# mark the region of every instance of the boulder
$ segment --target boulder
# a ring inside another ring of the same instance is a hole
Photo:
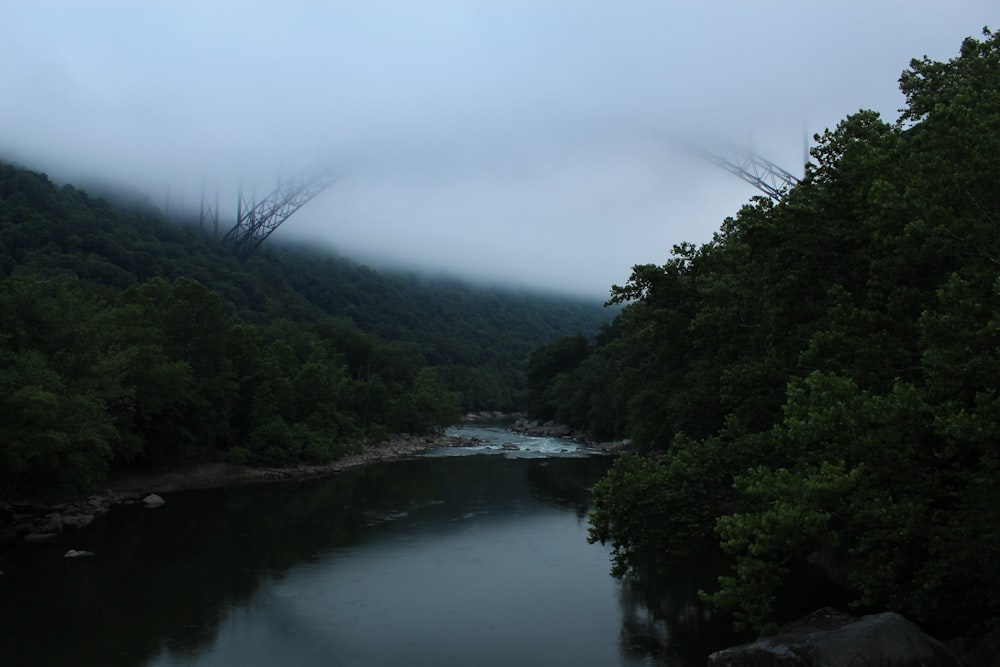
[[[543,427],[545,435],[552,437],[569,437],[572,433],[572,429],[568,425],[550,422]]]
[[[519,419],[507,427],[507,430],[520,433],[525,433],[537,428],[540,425],[536,421],[524,419]]]
[[[960,667],[960,662],[944,645],[922,632],[918,626],[896,613],[889,612],[856,618],[829,608],[823,608],[787,626],[777,635],[713,653],[708,660],[709,667],[829,667],[849,664],[853,667]]]
[[[70,558],[91,557],[95,555],[94,552],[83,550],[76,550],[72,549],[67,551],[64,555],[65,558]]]
[[[463,422],[475,422],[500,421],[511,418],[515,415],[498,411],[474,411],[465,414],[462,419]]]
[[[507,430],[514,432],[543,437],[550,437],[563,438],[571,436],[573,432],[571,428],[567,425],[551,421],[541,424],[536,421],[520,419],[507,427]]]
[[[148,508],[153,508],[158,507],[164,505],[166,501],[160,496],[156,494],[149,494],[142,499],[144,506]]]

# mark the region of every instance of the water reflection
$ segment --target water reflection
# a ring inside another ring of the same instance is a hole
[[[717,617],[710,607],[701,600],[698,594],[699,589],[712,589],[715,585],[715,579],[723,566],[723,557],[713,545],[705,545],[695,557],[675,560],[670,567],[670,576],[658,575],[650,569],[638,577],[622,579],[619,594],[622,621],[621,646],[623,654],[637,658],[645,657],[654,658],[657,664],[676,666],[698,664],[703,665],[708,654],[722,647],[738,644],[750,638],[733,632],[729,617]]]
[[[333,545],[355,541],[361,529],[360,515],[350,509],[360,489],[359,480],[347,475],[336,484],[268,486],[171,494],[168,505],[155,511],[128,507],[101,518],[86,531],[51,545],[28,545],[8,555],[0,590],[5,602],[0,610],[0,648],[6,665],[69,664],[68,654],[79,664],[142,666],[163,647],[193,655],[214,641],[216,625],[231,607],[251,598],[260,586],[262,574],[280,578],[289,567]],[[92,550],[98,555],[87,560],[61,559],[61,554],[69,547]]]
[[[5,665],[88,664],[120,667],[195,665],[295,665],[602,664],[704,664],[704,653],[672,663],[678,645],[685,652],[708,635],[712,621],[693,609],[697,585],[688,573],[653,586],[610,579],[607,549],[585,543],[589,488],[611,465],[608,457],[511,458],[492,454],[418,459],[374,466],[322,480],[171,494],[161,509],[125,508],[101,518],[84,532],[52,544],[21,546],[0,555],[0,651]],[[96,557],[82,560],[60,558],[67,548],[94,550]]]

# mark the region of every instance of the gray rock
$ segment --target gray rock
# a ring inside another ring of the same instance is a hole
[[[76,550],[72,549],[67,551],[64,555],[65,558],[91,557],[95,555],[94,552],[83,550]]]
[[[777,635],[714,653],[708,657],[709,667],[832,667],[842,665],[857,667],[960,667],[960,662],[944,645],[924,633],[913,623],[898,614],[890,612],[856,618],[825,607],[787,626]]]
[[[544,437],[551,437],[564,438],[572,435],[572,429],[567,425],[551,421],[541,424],[536,421],[520,419],[506,429],[515,432]]]
[[[166,501],[160,496],[156,494],[149,494],[142,499],[143,504],[147,507],[152,508],[162,506]]]
[[[562,424],[546,424],[546,433],[552,437],[567,437],[572,434],[572,430],[568,425]]]

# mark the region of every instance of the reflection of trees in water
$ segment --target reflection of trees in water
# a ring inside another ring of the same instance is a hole
[[[6,666],[64,664],[70,654],[74,663],[128,667],[145,664],[165,648],[175,655],[194,656],[214,641],[218,626],[231,608],[253,597],[264,579],[278,580],[296,563],[314,560],[333,547],[357,543],[366,522],[365,510],[398,497],[419,497],[428,478],[418,475],[380,479],[376,468],[343,473],[325,480],[182,493],[168,496],[168,505],[160,509],[124,508],[98,521],[72,543],[19,548],[15,569],[6,575],[4,602],[0,607],[0,651]],[[59,558],[68,547],[93,549],[98,555],[83,562]],[[25,604],[12,604],[15,592]]]
[[[612,457],[594,456],[593,457],[537,460],[532,458],[525,461],[530,463],[526,473],[528,487],[533,496],[544,503],[572,511],[581,519],[585,518],[591,506],[591,486],[605,474],[612,463]]]
[[[720,569],[720,555],[701,553],[697,558],[679,559],[673,563],[668,575],[656,575],[651,568],[637,577],[626,577],[620,582],[619,599],[622,613],[621,652],[627,659],[654,658],[658,664],[673,665],[704,665],[708,654],[723,647],[746,640],[731,631],[731,618],[717,616],[698,596],[698,588],[711,588]]]
[[[373,517],[432,504],[435,514],[461,516],[472,505],[503,506],[535,499],[585,515],[589,501],[589,487],[608,467],[604,458],[561,460],[554,466],[538,460],[503,460],[493,456],[411,460],[349,471],[327,479],[171,494],[162,509],[122,508],[100,519],[84,532],[48,545],[26,545],[5,556],[0,592],[0,651],[5,667],[27,665],[86,664],[131,667],[147,664],[165,650],[176,656],[194,658],[213,643],[221,623],[259,592],[263,583],[282,579],[296,563],[316,561],[332,549],[364,541]],[[98,556],[82,560],[60,558],[66,548],[91,549]]]
[[[713,590],[717,587],[717,576],[730,570],[728,562],[716,544],[706,544],[695,550],[695,556],[676,560],[670,563],[667,573],[658,574],[650,563],[638,577],[626,577],[620,582],[619,601],[622,613],[621,653],[631,659],[653,658],[661,665],[704,665],[708,654],[722,648],[751,640],[753,635],[740,635],[732,630],[732,618],[728,615],[718,615],[698,597],[698,589]],[[846,597],[832,583],[817,575],[815,569],[792,560],[788,583],[776,593],[775,618],[783,624],[830,603],[846,608]]]

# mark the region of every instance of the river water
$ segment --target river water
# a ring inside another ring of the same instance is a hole
[[[407,460],[383,463],[317,480],[173,493],[161,509],[119,508],[84,530],[43,545],[23,545],[0,552],[0,659],[6,667],[71,664],[139,667],[220,666],[368,666],[704,665],[707,653],[735,641],[725,619],[714,618],[698,601],[696,590],[712,586],[713,568],[703,559],[679,569],[669,581],[643,582],[610,578],[608,548],[586,543],[590,488],[610,466],[611,458],[567,441],[516,435],[493,427],[465,428],[456,433],[483,438],[482,447],[443,450]],[[61,556],[68,548],[93,550],[94,558],[65,559]],[[502,451],[504,443],[516,444],[518,451]]]

